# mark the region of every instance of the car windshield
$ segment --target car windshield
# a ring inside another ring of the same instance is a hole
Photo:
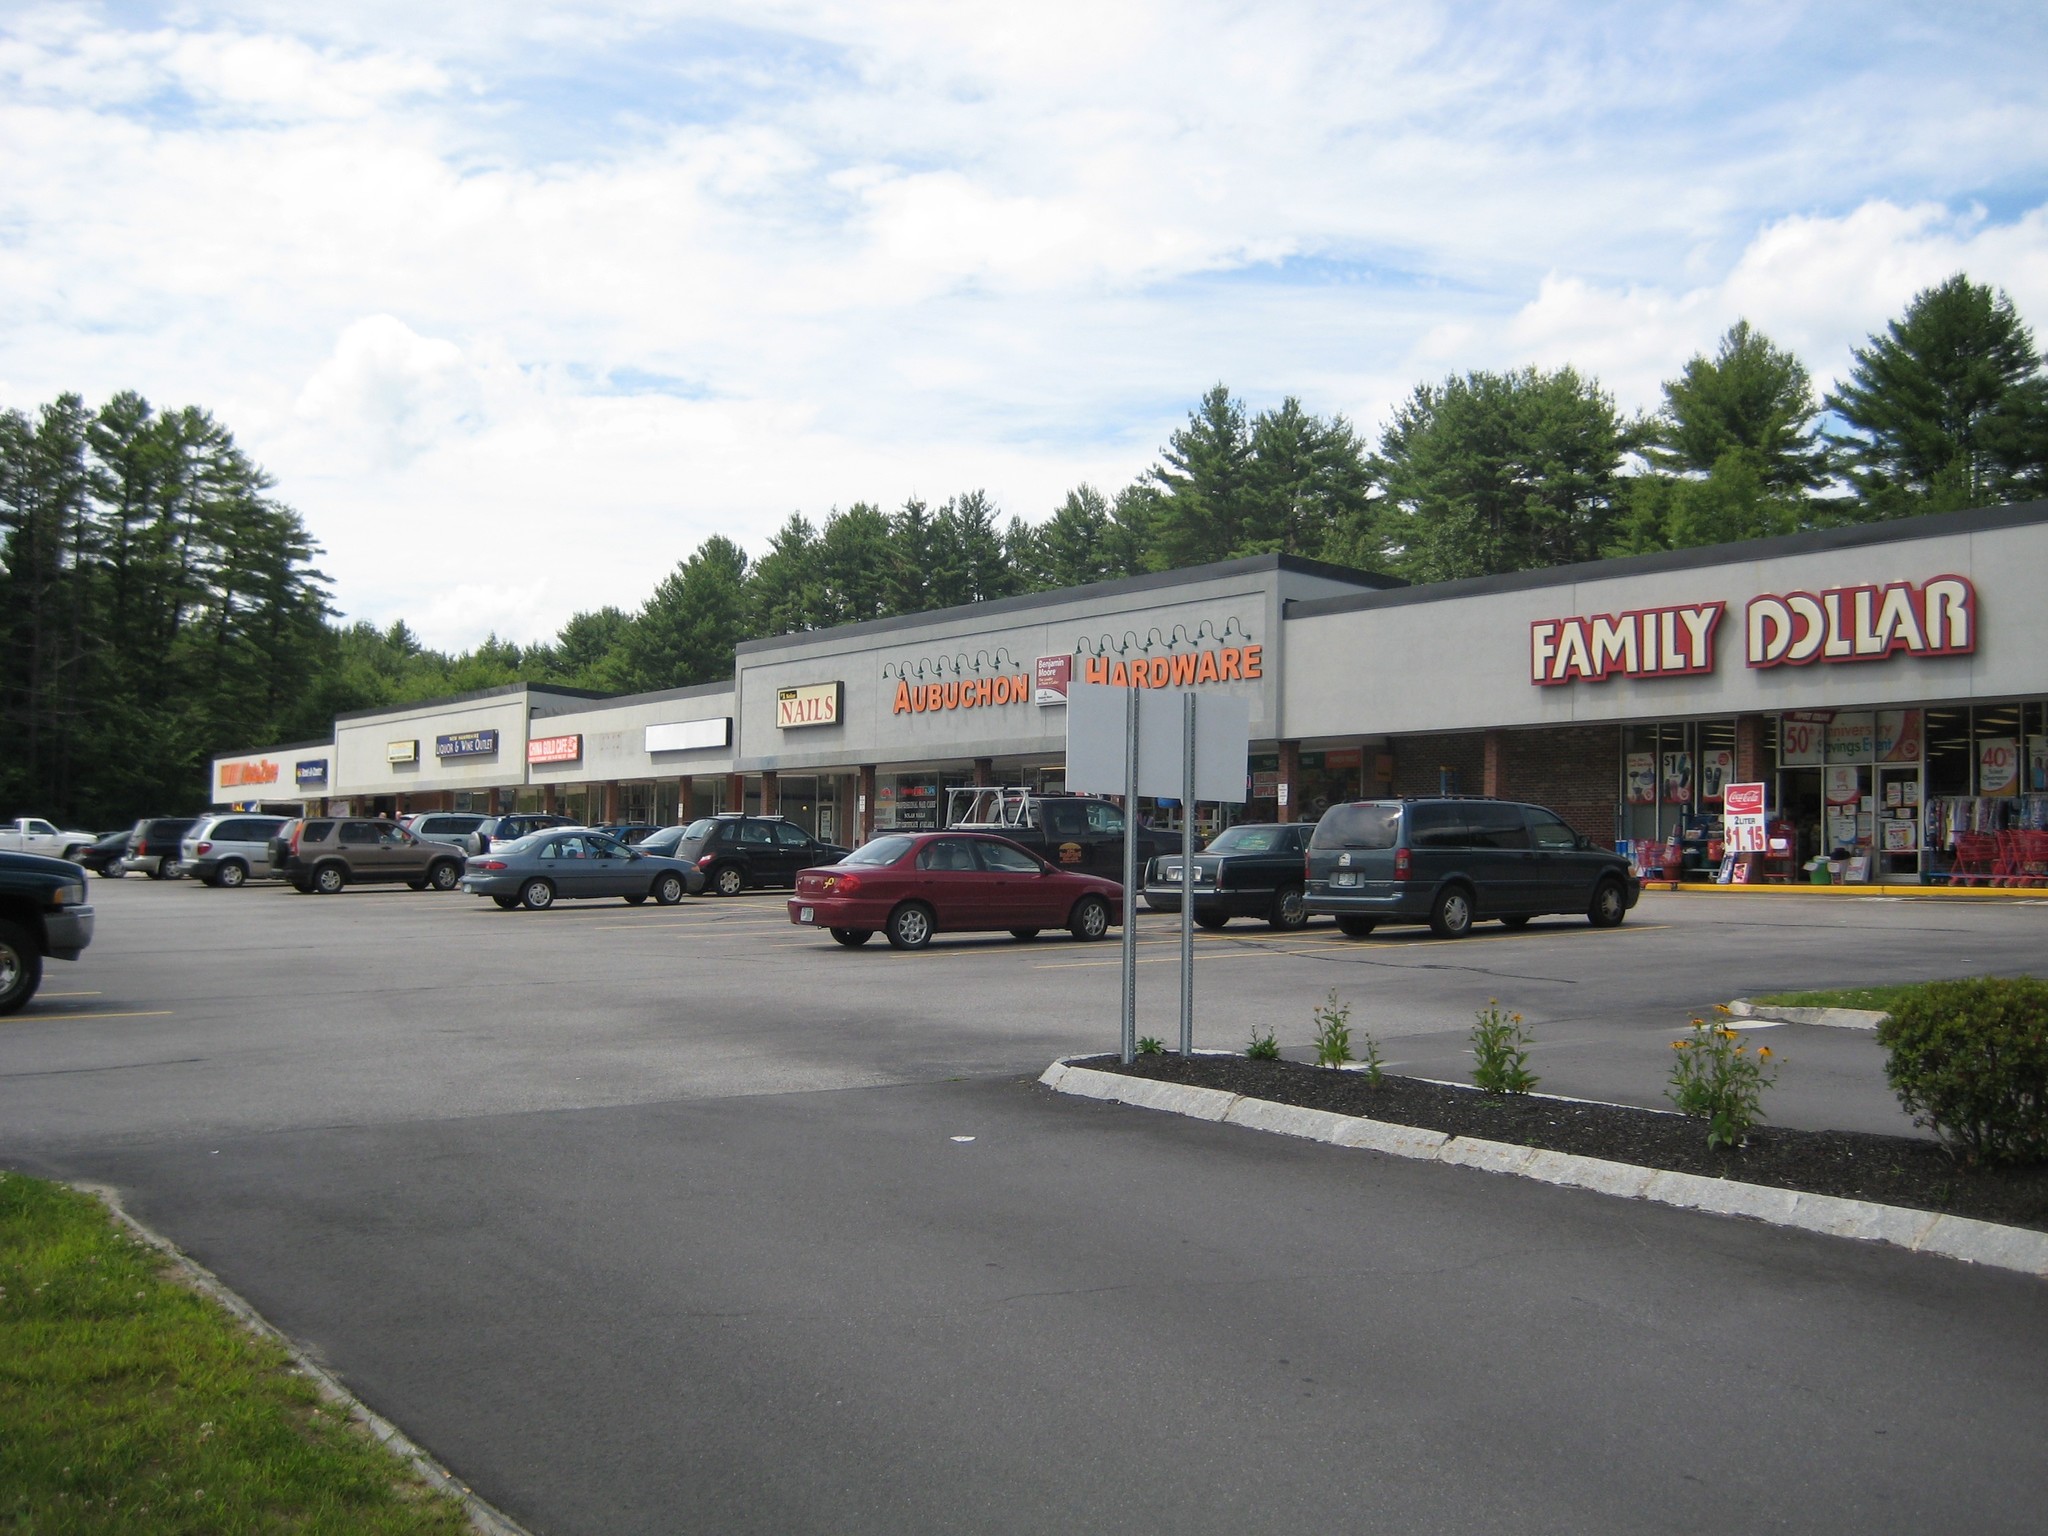
[[[681,837],[693,841],[700,841],[709,837],[717,825],[713,818],[701,818],[692,822],[682,831]]]
[[[687,829],[682,827],[671,827],[652,832],[637,845],[644,852],[663,854],[671,852],[686,834]]]
[[[1333,806],[1316,825],[1311,844],[1314,849],[1387,849],[1395,847],[1398,839],[1402,807],[1398,804],[1366,802]]]
[[[492,845],[492,853],[521,852],[528,851],[541,834],[529,833],[510,840],[494,839]]]
[[[1285,834],[1281,827],[1268,825],[1239,825],[1225,830],[1209,843],[1204,851],[1215,853],[1235,852],[1240,853],[1257,853],[1272,852],[1281,847]]]
[[[839,862],[843,865],[876,866],[894,864],[913,846],[915,840],[910,836],[892,835],[877,838],[858,848]]]

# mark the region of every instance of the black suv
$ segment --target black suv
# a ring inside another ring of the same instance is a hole
[[[725,813],[697,820],[684,829],[668,856],[696,864],[706,874],[706,891],[727,897],[753,887],[775,886],[794,888],[799,870],[838,862],[850,852],[847,848],[818,840],[798,825],[782,817]]]
[[[1314,829],[1306,859],[1305,911],[1334,915],[1343,934],[1363,938],[1380,922],[1427,923],[1440,937],[1462,938],[1477,920],[1495,918],[1515,928],[1542,914],[1584,914],[1596,927],[1618,926],[1638,900],[1641,885],[1626,858],[1593,844],[1544,807],[1477,797],[1437,797],[1346,802],[1330,807]]]

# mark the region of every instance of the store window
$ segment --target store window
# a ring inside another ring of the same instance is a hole
[[[1656,848],[1657,854],[1641,859],[1645,867],[1658,867],[1676,877],[1706,878],[1720,857],[1720,806],[1735,771],[1735,721],[1731,718],[1711,720],[1643,723],[1623,729],[1619,837],[1635,849]]]

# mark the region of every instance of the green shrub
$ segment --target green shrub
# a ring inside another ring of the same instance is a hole
[[[1255,1026],[1245,1053],[1248,1059],[1257,1060],[1279,1060],[1280,1054],[1275,1033],[1271,1027],[1261,1033]]]
[[[1136,1048],[1137,1054],[1146,1055],[1157,1055],[1164,1054],[1165,1050],[1164,1043],[1155,1037],[1142,1037],[1137,1041]]]
[[[1887,1053],[1886,1075],[1905,1110],[1973,1164],[2048,1162],[2048,981],[2029,977],[1934,983],[1901,1003],[1878,1028],[1878,1041]]]
[[[1324,1004],[1314,1010],[1316,1059],[1319,1065],[1333,1068],[1340,1067],[1353,1059],[1349,1026],[1350,1006],[1340,1001],[1336,990],[1332,987]]]
[[[1525,1094],[1531,1091],[1540,1079],[1527,1068],[1530,1035],[1523,1029],[1521,1015],[1504,1013],[1497,999],[1490,999],[1486,1008],[1479,1011],[1470,1039],[1475,1059],[1474,1080],[1477,1086],[1488,1093]]]
[[[1726,1024],[1693,1018],[1690,1037],[1672,1042],[1674,1057],[1666,1093],[1683,1115],[1708,1120],[1708,1147],[1737,1146],[1762,1117],[1761,1098],[1763,1091],[1774,1083],[1778,1070],[1769,1047],[1758,1047],[1753,1054],[1738,1032]]]

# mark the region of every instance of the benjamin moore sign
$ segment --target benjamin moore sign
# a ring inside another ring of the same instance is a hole
[[[325,758],[315,760],[300,760],[295,765],[296,782],[299,787],[324,786],[328,780],[328,762]]]
[[[839,724],[843,694],[843,681],[777,689],[776,725],[781,729]]]
[[[499,733],[496,728],[440,735],[436,737],[435,756],[440,759],[494,755],[499,749]]]
[[[418,741],[414,739],[387,742],[387,762],[391,764],[413,764],[419,761]]]

